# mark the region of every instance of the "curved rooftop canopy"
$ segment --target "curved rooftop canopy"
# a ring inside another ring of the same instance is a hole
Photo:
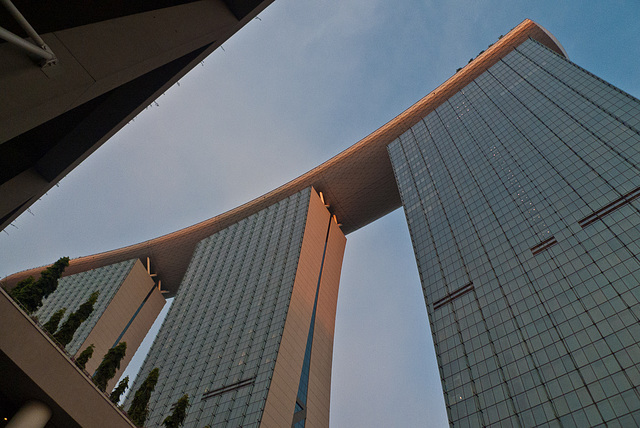
[[[81,272],[133,258],[150,258],[152,268],[162,282],[162,288],[167,290],[169,297],[175,294],[188,265],[197,242],[301,190],[311,186],[322,193],[330,211],[336,216],[345,234],[352,232],[400,207],[401,203],[386,146],[493,65],[527,39],[531,38],[545,45],[562,56],[567,56],[563,48],[547,30],[530,20],[525,20],[441,85],[398,116],[352,146],[308,172],[268,193],[234,209],[194,225],[157,238],[118,249],[71,260],[65,275]],[[6,284],[10,286],[28,275],[36,275],[44,268],[36,268],[5,277]]]

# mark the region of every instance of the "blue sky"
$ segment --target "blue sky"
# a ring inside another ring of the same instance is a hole
[[[103,146],[0,235],[0,276],[54,261],[61,256],[78,257],[132,244],[182,228],[231,209],[292,179],[363,138],[442,83],[469,60],[527,17],[549,29],[563,45],[572,61],[635,96],[640,96],[640,3],[629,1],[547,1],[525,2],[340,0],[312,1],[278,0],[212,55]],[[348,236],[338,307],[334,355],[331,427],[436,427],[447,425],[443,398],[411,244],[401,209]]]

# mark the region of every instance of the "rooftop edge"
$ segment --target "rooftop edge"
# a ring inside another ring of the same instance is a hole
[[[176,293],[197,242],[307,187],[323,192],[332,212],[342,224],[345,235],[360,228],[400,207],[401,203],[386,150],[386,146],[453,95],[509,53],[528,38],[536,40],[568,59],[566,51],[551,33],[533,21],[526,19],[438,87],[396,117],[353,145],[308,172],[261,196],[238,207],[196,224],[150,240],[97,254],[72,259],[64,274],[66,276],[134,258],[145,259],[149,257],[163,288],[167,289],[166,297],[172,297]],[[1,282],[6,289],[10,289],[19,281],[29,276],[37,276],[46,266],[22,271],[4,278]]]

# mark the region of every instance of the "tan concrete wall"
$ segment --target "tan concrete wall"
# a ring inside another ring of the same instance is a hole
[[[129,364],[153,324],[165,305],[166,301],[158,289],[156,287],[136,318],[122,338],[123,341],[127,342],[127,354],[123,359],[119,369],[116,373],[115,377],[111,380],[107,386],[107,391],[116,387],[116,383]],[[133,379],[130,379],[129,386]]]
[[[87,372],[92,374],[98,366],[107,352],[113,345],[151,289],[154,285],[154,281],[149,275],[142,263],[138,259],[100,318],[79,349],[75,357],[91,344],[95,345],[93,357],[88,361],[86,368]],[[125,357],[121,362],[120,368],[107,387],[107,392],[109,392],[129,362],[160,311],[164,305],[164,299],[156,288],[154,292],[125,334],[122,340],[128,343]]]
[[[166,302],[160,291],[156,287],[150,297],[122,338],[127,344],[127,352],[125,357],[121,363],[120,369],[116,373],[115,377],[108,383],[107,392],[115,387],[117,381],[128,365],[164,306]],[[130,385],[133,380],[134,379],[130,379]]]
[[[325,239],[330,216],[316,192],[312,190],[300,256],[290,303],[274,371],[260,427],[279,428],[291,426],[306,344],[322,257]]]
[[[0,349],[3,360],[7,358],[17,366],[17,370],[6,372],[7,366],[0,363],[0,378],[6,380],[0,383],[0,391],[18,406],[30,399],[37,399],[53,409],[52,427],[83,427],[108,428],[133,427],[126,417],[117,409],[52,341],[47,335],[43,332],[21,311],[4,291],[0,290]],[[15,384],[6,381],[8,379],[23,379]]]
[[[310,363],[309,385],[307,401],[307,418],[305,428],[324,428],[329,427],[332,358],[335,322],[339,284],[346,240],[344,235],[336,223],[332,221],[325,258],[318,298],[313,339],[313,344]]]

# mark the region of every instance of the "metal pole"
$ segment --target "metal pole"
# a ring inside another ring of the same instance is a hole
[[[55,54],[49,48],[43,40],[25,18],[13,4],[10,0],[0,0],[0,3],[4,5],[11,15],[27,33],[35,43],[32,43],[24,39],[1,27],[0,28],[0,38],[1,38],[30,52],[43,59],[41,66],[46,66],[55,65],[57,61]]]
[[[46,45],[42,38],[39,36],[35,30],[13,4],[10,0],[0,0],[0,2],[6,7],[9,12],[20,25],[36,43],[40,47],[44,48]]]
[[[30,52],[48,61],[55,59],[55,55],[51,52],[47,51],[43,48],[39,47],[32,43],[20,37],[1,27],[0,28],[0,38],[1,38]]]

